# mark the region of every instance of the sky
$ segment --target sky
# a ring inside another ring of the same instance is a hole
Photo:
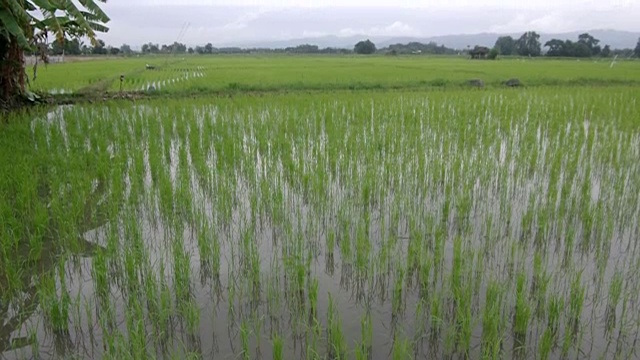
[[[101,6],[110,17],[110,32],[99,35],[107,44],[118,46],[124,43],[137,47],[144,43],[151,42],[163,44],[177,41],[193,46],[210,42],[215,46],[247,45],[270,41],[317,37],[331,35],[345,37],[355,35],[366,35],[374,37],[425,37],[454,34],[469,34],[485,32],[514,33],[531,30],[547,33],[553,33],[595,29],[607,29],[640,31],[640,0],[602,0],[598,1],[558,0],[513,1],[499,0],[318,0],[264,0],[260,1],[242,0],[110,0]]]

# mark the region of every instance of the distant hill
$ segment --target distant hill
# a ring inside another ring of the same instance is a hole
[[[517,39],[522,33],[501,34],[493,33],[481,33],[477,34],[470,34],[448,35],[422,38],[418,37],[381,37],[362,35],[343,37],[333,35],[320,37],[292,39],[279,41],[268,41],[240,44],[235,45],[245,48],[281,48],[292,47],[302,44],[316,45],[320,47],[351,48],[360,40],[369,39],[375,43],[378,48],[386,47],[392,44],[415,42],[427,43],[434,42],[447,47],[457,49],[465,49],[469,46],[481,45],[491,47],[495,44],[498,37],[508,35]],[[640,32],[633,32],[613,30],[588,30],[563,33],[540,33],[542,44],[553,38],[576,41],[579,35],[586,32],[599,39],[602,46],[609,44],[612,49],[635,48]]]

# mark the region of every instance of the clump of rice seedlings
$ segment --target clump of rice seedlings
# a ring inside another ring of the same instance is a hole
[[[284,346],[284,342],[281,336],[277,335],[274,335],[272,339],[272,352],[273,352],[272,356],[273,360],[283,360],[284,358],[283,350]]]
[[[309,306],[309,322],[311,326],[318,321],[317,307],[318,305],[318,291],[319,285],[318,280],[315,278],[310,281],[308,292]]]
[[[421,258],[420,263],[418,266],[418,277],[419,289],[420,297],[422,301],[429,301],[429,293],[431,284],[431,280],[432,260],[431,256],[427,254],[423,254]]]
[[[240,329],[241,351],[241,356],[243,360],[250,360],[251,358],[249,350],[249,329],[246,320],[243,320],[240,325]]]
[[[544,319],[546,307],[546,294],[551,277],[544,268],[542,261],[542,255],[536,252],[533,263],[533,271],[534,273],[531,286],[531,295],[535,302],[534,314],[539,319]]]
[[[623,281],[622,274],[618,271],[616,271],[610,283],[609,288],[608,296],[607,307],[605,311],[605,328],[607,333],[611,336],[611,332],[616,326],[616,311],[621,297],[623,285]]]
[[[572,346],[576,345],[577,337],[580,330],[580,318],[581,316],[585,298],[585,290],[581,283],[581,273],[578,273],[572,281],[569,298],[567,320],[565,334],[562,345],[562,354],[566,355]]]
[[[404,313],[405,303],[403,296],[405,277],[406,270],[403,265],[399,265],[396,270],[396,273],[394,281],[392,297],[392,318],[395,320]]]
[[[371,314],[367,311],[361,319],[361,339],[359,343],[356,348],[356,359],[371,359],[372,355],[372,350],[373,330]]]
[[[330,293],[327,314],[327,350],[329,359],[346,359],[347,347],[342,328],[342,321],[335,307],[335,303]]]
[[[410,341],[407,339],[398,339],[397,336],[394,340],[393,345],[392,354],[391,358],[394,360],[409,360],[413,359],[412,348]]]
[[[525,349],[526,343],[526,337],[532,312],[526,289],[526,274],[523,272],[518,272],[516,280],[515,309],[513,322],[514,342],[514,349],[517,353],[521,353]]]
[[[485,298],[485,307],[483,312],[482,325],[482,334],[481,347],[483,359],[498,359],[502,357],[502,351],[504,336],[504,327],[502,313],[503,289],[497,281],[490,281],[487,287]]]

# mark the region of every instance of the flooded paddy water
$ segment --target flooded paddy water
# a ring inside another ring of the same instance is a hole
[[[640,210],[640,108],[630,88],[597,92],[584,89],[386,94],[305,95],[206,101],[126,103],[61,108],[5,135],[21,135],[29,154],[13,158],[12,176],[2,175],[2,271],[0,305],[0,358],[212,358],[219,359],[602,358],[639,358],[637,340],[640,323],[640,260],[638,246]]]

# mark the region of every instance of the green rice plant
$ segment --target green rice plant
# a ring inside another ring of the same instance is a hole
[[[329,300],[327,314],[327,350],[329,359],[342,359],[346,358],[347,351],[347,347],[342,328],[342,322],[338,313],[335,307],[335,303],[330,293],[329,294]]]
[[[514,348],[520,349],[524,348],[526,341],[526,335],[528,330],[532,312],[528,297],[526,293],[526,274],[523,272],[519,272],[516,281],[516,287],[515,310],[513,323],[514,339]]]
[[[569,308],[568,329],[571,329],[566,333],[572,334],[572,338],[576,336],[579,330],[580,322],[580,318],[582,313],[582,309],[584,305],[585,294],[585,290],[582,286],[582,273],[578,273],[575,277],[571,283],[571,291],[569,297]]]
[[[400,340],[396,338],[393,344],[392,356],[391,356],[393,360],[408,360],[413,359],[412,350],[411,344],[408,339],[404,339]]]
[[[498,359],[502,357],[502,346],[504,338],[504,322],[502,312],[504,290],[498,282],[494,281],[490,281],[487,287],[485,298],[485,307],[483,312],[482,325],[482,359]]]
[[[618,271],[616,271],[613,276],[609,286],[608,298],[607,307],[605,311],[605,316],[606,332],[610,334],[616,325],[616,310],[620,301],[623,285],[623,281],[622,274]]]
[[[546,295],[549,283],[551,279],[543,265],[542,255],[536,252],[533,263],[533,271],[534,273],[531,286],[531,296],[535,302],[534,314],[539,320],[544,319],[546,307]]]
[[[272,339],[272,347],[273,351],[272,358],[275,360],[282,360],[284,359],[283,354],[284,343],[282,337],[275,335]]]
[[[246,360],[250,360],[251,358],[249,350],[249,329],[246,320],[241,321],[240,329],[241,349],[241,353],[242,359]]]
[[[394,282],[392,298],[392,316],[394,319],[398,316],[400,316],[403,314],[405,306],[405,301],[403,297],[404,286],[405,278],[406,271],[403,265],[399,265],[397,268],[395,277]]]
[[[356,358],[363,359],[369,359],[372,357],[373,331],[372,321],[371,314],[368,312],[364,314],[361,320],[361,339],[356,349]]]

